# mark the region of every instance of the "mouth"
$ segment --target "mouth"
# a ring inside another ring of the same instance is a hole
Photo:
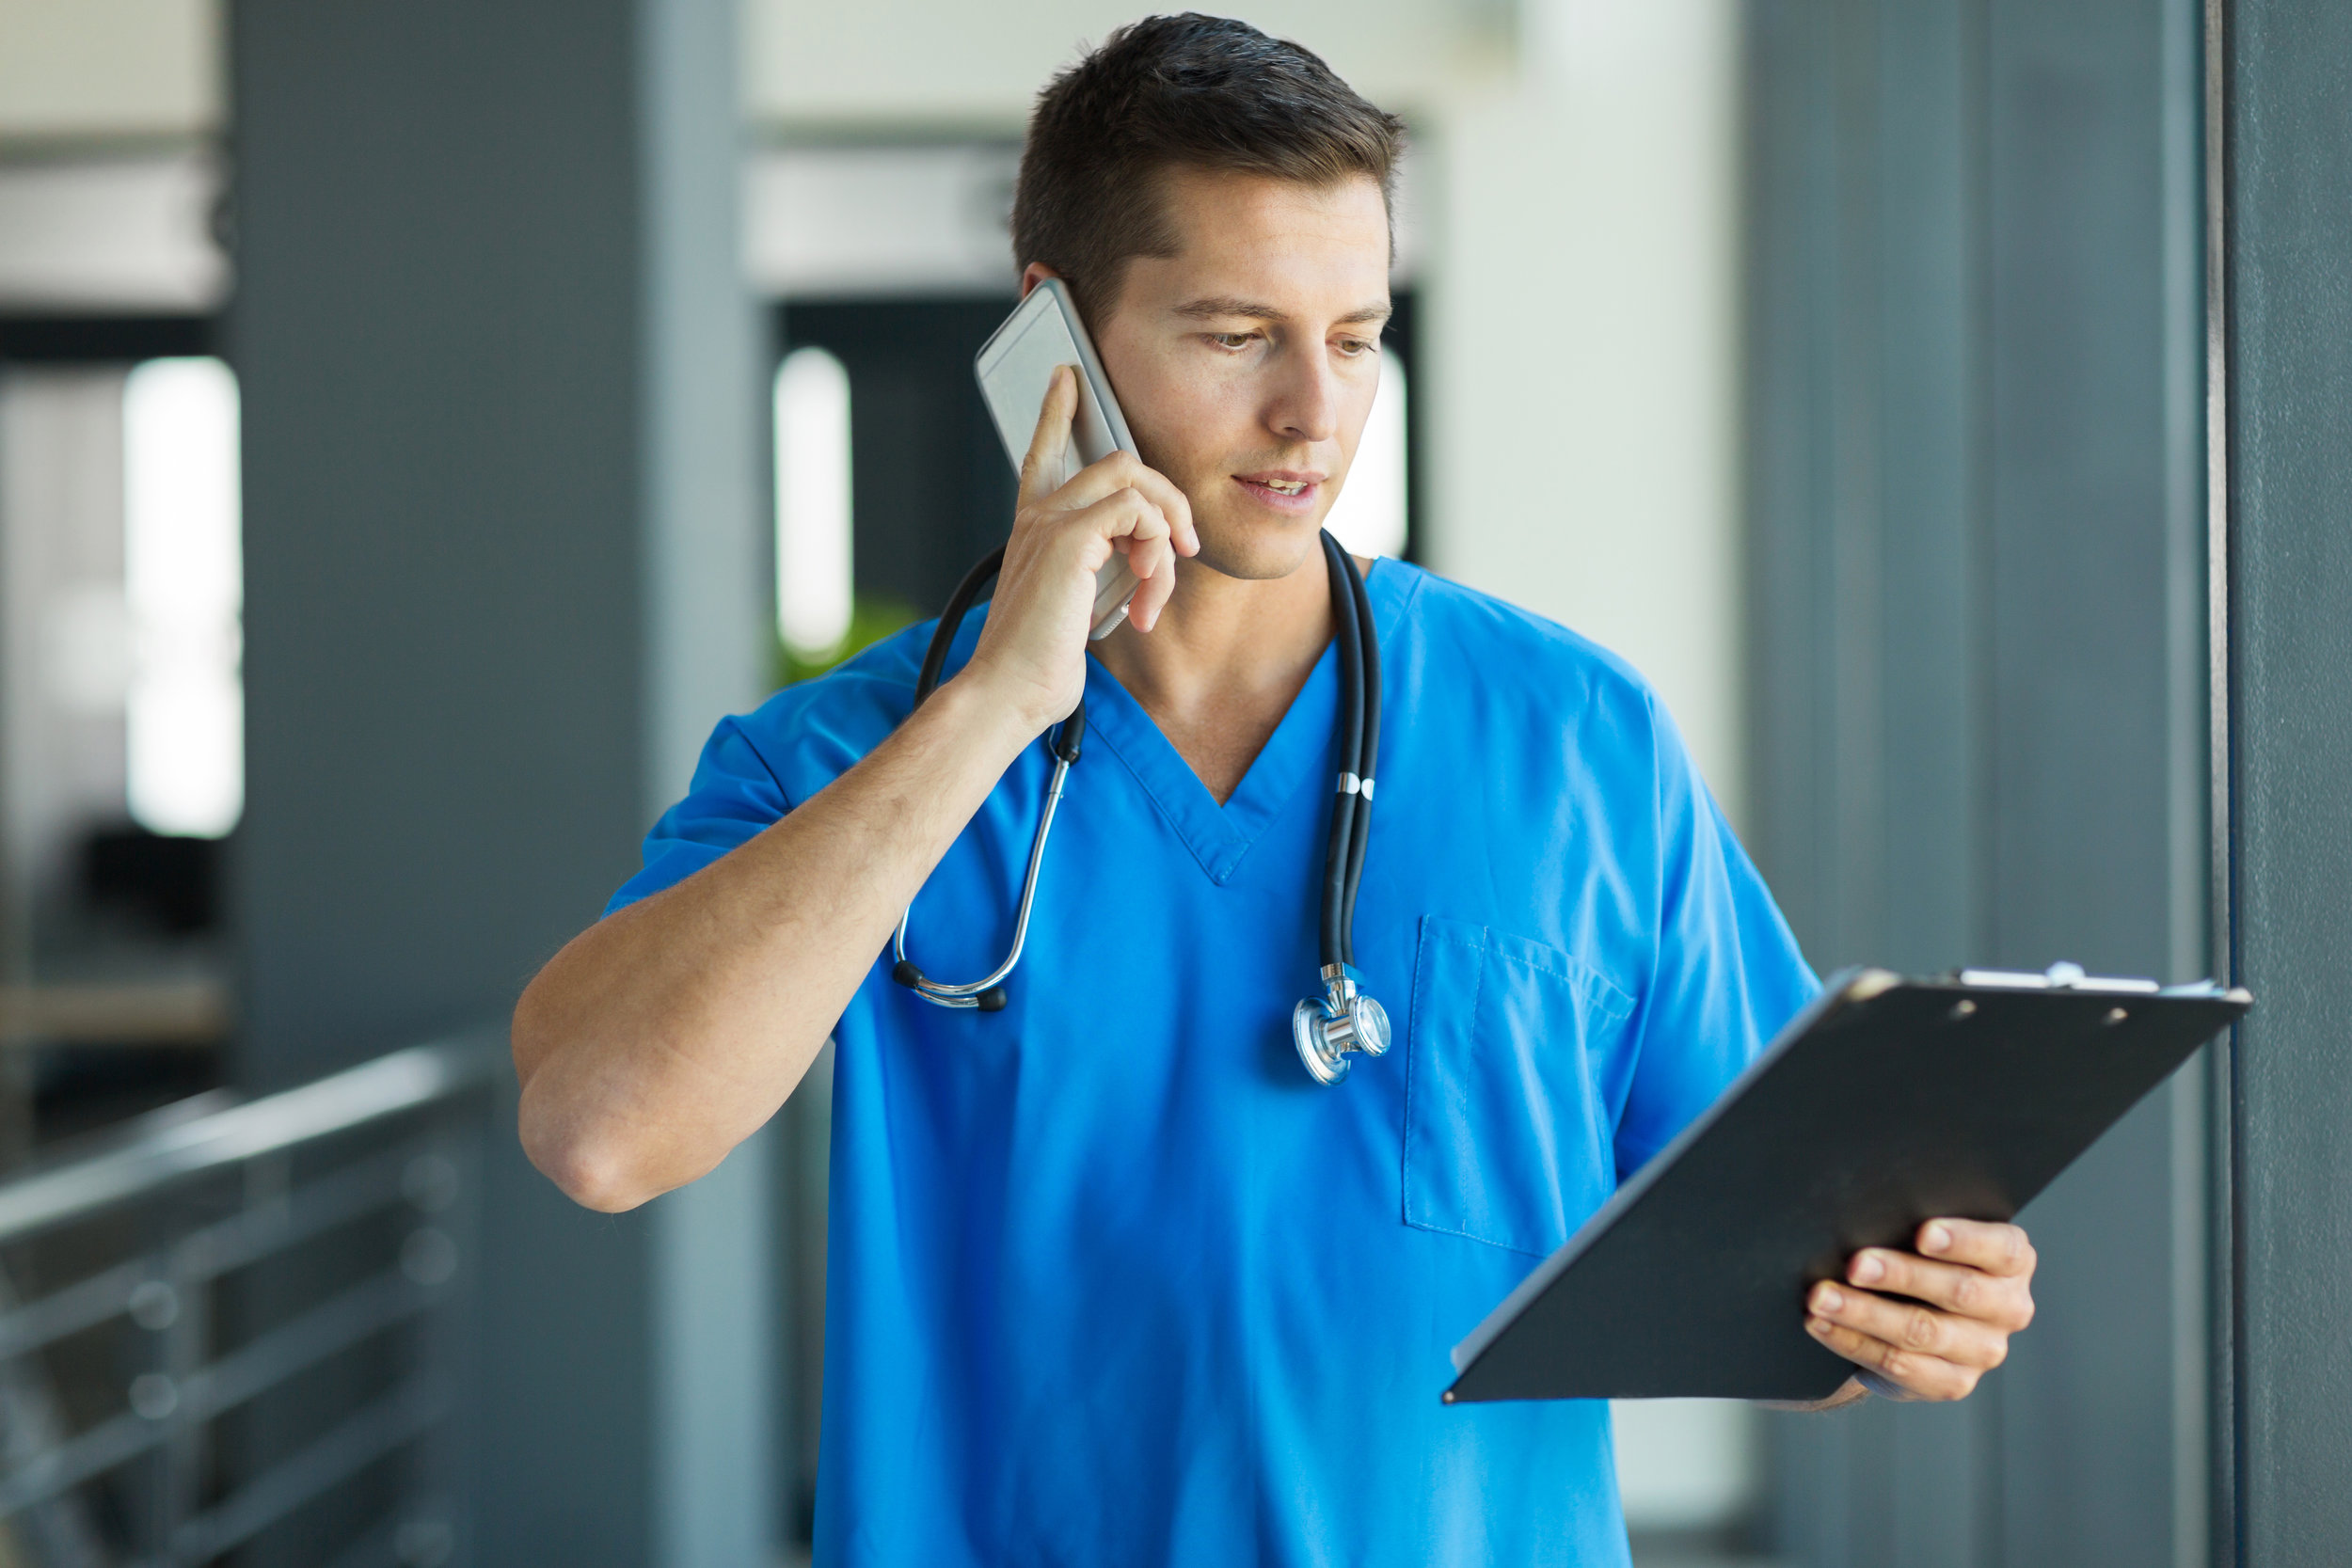
[[[1248,475],[1233,475],[1235,482],[1254,499],[1273,509],[1288,514],[1311,511],[1319,497],[1323,475],[1277,471]]]

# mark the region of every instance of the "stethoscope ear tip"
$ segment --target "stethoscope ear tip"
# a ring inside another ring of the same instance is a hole
[[[978,994],[976,1003],[977,1010],[991,1013],[1004,1010],[1009,1004],[1009,994],[1002,985],[992,987]]]

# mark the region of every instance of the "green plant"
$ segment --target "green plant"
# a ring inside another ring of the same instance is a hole
[[[855,594],[849,629],[834,646],[815,655],[795,651],[778,638],[773,649],[773,676],[779,688],[819,676],[876,642],[918,620],[916,610],[894,596]]]

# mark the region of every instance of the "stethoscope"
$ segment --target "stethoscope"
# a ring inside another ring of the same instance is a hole
[[[1321,1085],[1336,1084],[1347,1075],[1349,1053],[1383,1054],[1391,1036],[1385,1008],[1365,991],[1354,962],[1352,927],[1368,836],[1380,726],[1381,681],[1378,641],[1365,584],[1354,560],[1327,531],[1320,537],[1329,572],[1342,679],[1340,764],[1332,807],[1320,911],[1320,974],[1325,994],[1299,1001],[1293,1013],[1294,1044],[1309,1073]],[[1053,763],[1023,879],[1009,951],[1000,965],[980,980],[955,986],[929,978],[906,955],[911,907],[898,925],[892,949],[894,980],[937,1006],[993,1013],[1008,1006],[1005,983],[1022,957],[1043,856],[1070,769],[1078,758],[1087,724],[1083,698],[1047,740]],[[918,676],[914,702],[918,707],[937,687],[961,621],[1003,563],[1001,546],[975,565],[954,590],[930,640]]]

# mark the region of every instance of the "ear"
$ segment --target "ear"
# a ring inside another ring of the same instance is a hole
[[[1041,281],[1060,277],[1054,269],[1041,262],[1032,261],[1024,268],[1020,282],[1020,296],[1025,299]]]

